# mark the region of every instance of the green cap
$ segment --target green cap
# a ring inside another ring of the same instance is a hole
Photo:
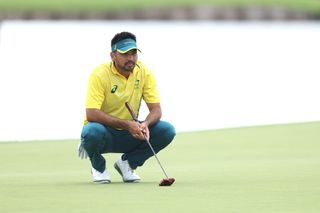
[[[112,52],[117,51],[121,53],[125,53],[133,49],[136,49],[140,51],[141,52],[137,47],[136,42],[136,41],[130,38],[126,39],[120,41],[113,45],[112,44],[111,50],[112,48]]]

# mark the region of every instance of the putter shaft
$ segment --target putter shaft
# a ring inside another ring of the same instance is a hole
[[[160,161],[157,156],[156,153],[153,148],[151,144],[147,138],[145,136],[145,139],[147,143],[152,151],[157,161],[161,168],[167,179],[169,179],[169,178],[163,167],[160,162]]]
[[[167,179],[169,179],[169,178],[163,167],[160,162],[160,161],[157,156],[156,153],[153,148],[151,144],[147,138],[146,139],[146,135],[144,135],[145,140],[149,146],[153,153],[157,161],[161,168]],[[134,121],[138,121],[138,120],[133,110],[128,102],[126,102],[125,105],[127,108],[131,116]]]

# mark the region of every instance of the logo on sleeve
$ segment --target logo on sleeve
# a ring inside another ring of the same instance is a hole
[[[111,88],[111,93],[115,93],[118,87],[117,85],[113,85],[112,90]]]

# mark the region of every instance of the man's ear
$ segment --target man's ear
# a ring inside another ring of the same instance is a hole
[[[111,52],[110,55],[110,56],[113,62],[115,56],[115,52]]]

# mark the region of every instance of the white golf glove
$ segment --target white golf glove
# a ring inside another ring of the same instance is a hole
[[[79,158],[84,159],[88,158],[88,155],[86,151],[82,145],[81,142],[80,142],[78,146],[78,154]]]

